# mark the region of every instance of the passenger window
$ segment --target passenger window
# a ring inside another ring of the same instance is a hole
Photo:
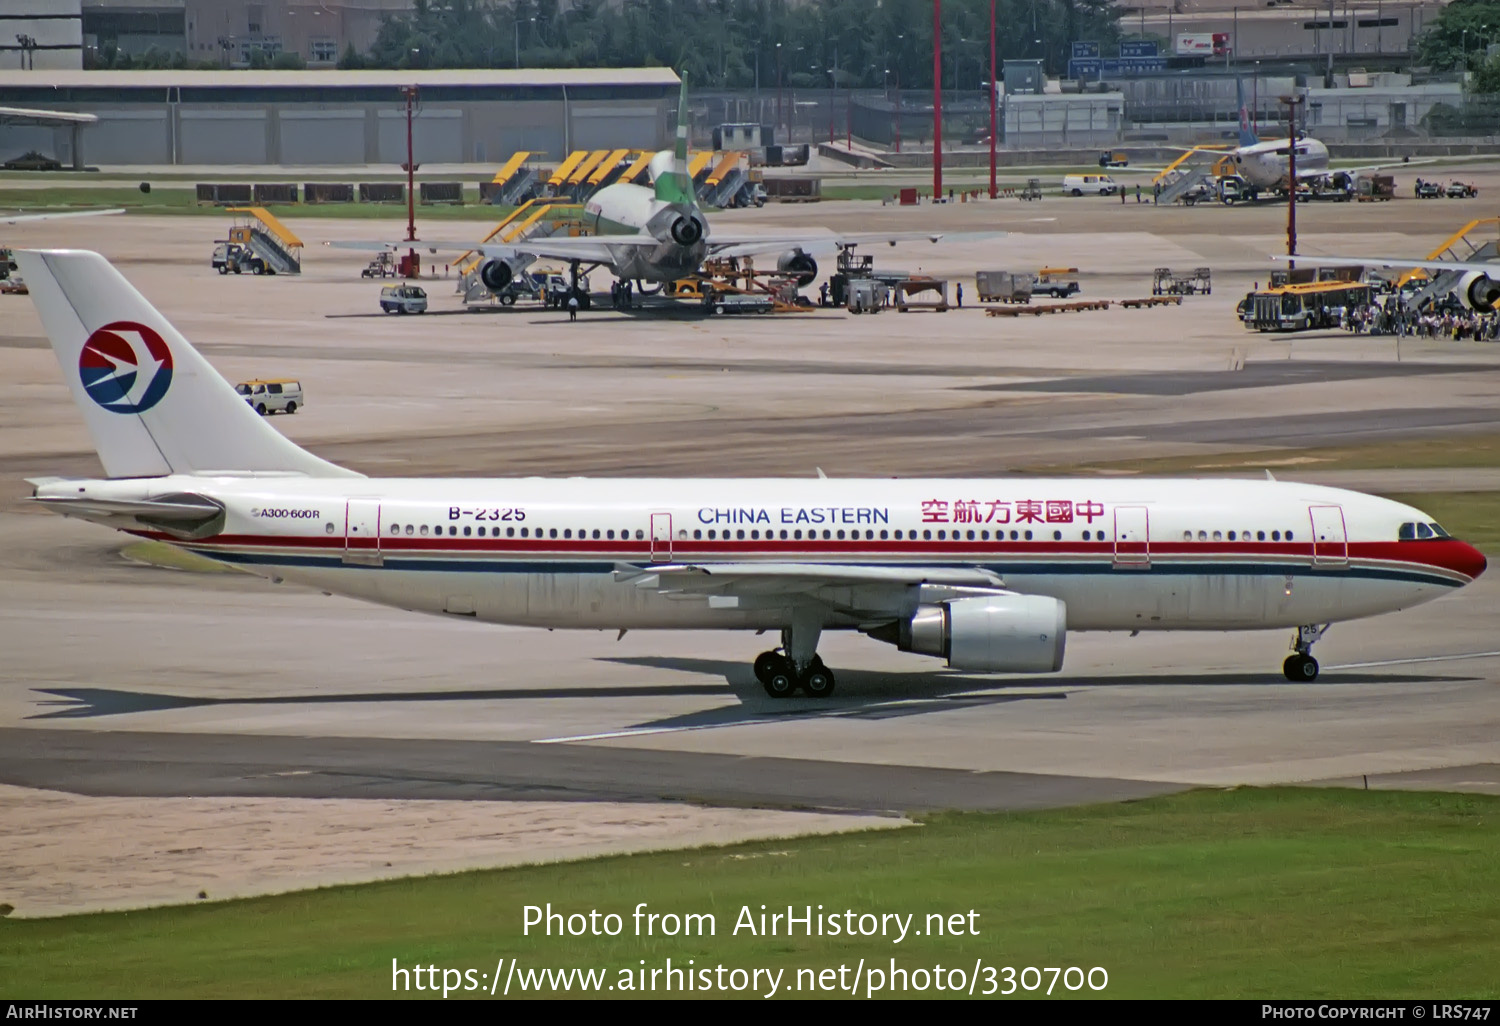
[[[1273,530],[1272,535],[1272,541],[1280,541],[1280,532]]]
[[[615,537],[615,532],[612,528],[606,531],[606,536],[607,540],[613,540]],[[710,532],[710,536],[711,538],[714,532]]]
[[[601,533],[599,529],[593,529],[592,534],[592,538],[596,540],[600,538]]]
[[[400,529],[398,524],[392,524],[389,532],[393,535],[399,534]]]
[[[989,541],[990,534],[988,530],[983,530],[981,533],[981,539],[985,541]],[[882,536],[885,534],[882,532]]]
[[[524,527],[520,529],[520,535],[523,539],[528,537],[528,528]]]
[[[405,526],[404,532],[408,536],[412,536],[414,532],[414,527],[410,524]]]
[[[644,529],[636,529],[635,536],[637,540],[644,540]]]
[[[485,526],[480,526],[477,530],[478,537],[485,537],[487,532]]]
[[[758,529],[753,529],[751,532],[751,540],[759,540],[759,533]]]
[[[1258,541],[1262,541],[1266,540],[1266,533],[1262,530],[1256,532],[1256,536]]]
[[[780,540],[787,540],[788,536],[788,533],[786,529],[781,529],[780,534]]]
[[[800,540],[802,537],[802,530],[798,529],[793,531],[793,536],[794,540]]]
[[[466,525],[463,529],[463,535],[466,537],[471,536],[472,528]]]
[[[420,536],[427,536],[429,532],[428,525],[423,524],[420,528]]]
[[[1024,539],[1028,541],[1033,540],[1033,533],[1030,529],[1024,532]]]
[[[1197,537],[1199,541],[1207,541],[1208,537],[1206,531],[1201,530],[1197,532]]]
[[[1427,524],[1418,522],[1416,525],[1416,537],[1420,540],[1426,540],[1433,537],[1433,533]]]
[[[1216,529],[1212,534],[1212,539],[1215,541],[1219,541],[1223,540],[1222,532]]]
[[[450,526],[448,529],[449,536],[457,536],[458,530],[456,526]]]
[[[701,529],[694,529],[694,539],[699,541],[702,537],[702,533]]]
[[[508,527],[506,531],[506,536],[509,538],[513,538],[515,535],[515,529],[512,527]]]
[[[572,534],[571,529],[564,529],[563,536],[565,538],[571,538]]]
[[[903,534],[902,530],[898,529],[894,531],[894,540],[903,540]]]
[[[1289,541],[1293,541],[1293,534],[1290,530],[1285,533],[1285,540]]]
[[[1010,533],[1010,540],[1014,541],[1018,540],[1019,536],[1018,531],[1012,530]]]
[[[836,532],[836,536],[838,540],[843,540],[845,537],[845,532],[841,529]]]
[[[1054,530],[1053,536],[1055,541],[1060,541],[1062,537],[1062,534],[1060,530]]]
[[[1193,535],[1191,531],[1184,531],[1184,541],[1192,541]]]

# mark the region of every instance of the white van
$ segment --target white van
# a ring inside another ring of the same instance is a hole
[[[277,412],[293,414],[304,405],[304,395],[299,381],[287,379],[267,380],[256,379],[236,384],[235,389],[257,413],[264,416]]]
[[[380,298],[381,309],[388,314],[425,313],[429,302],[425,290],[417,286],[406,284],[383,287]]]
[[[1077,196],[1088,194],[1109,196],[1119,193],[1122,187],[1108,175],[1092,174],[1066,175],[1063,181],[1063,192],[1068,195]]]

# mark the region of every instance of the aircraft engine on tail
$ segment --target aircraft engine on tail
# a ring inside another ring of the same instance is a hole
[[[1462,302],[1471,309],[1478,312],[1487,313],[1494,311],[1500,299],[1500,281],[1491,278],[1484,273],[1475,271],[1464,274],[1456,290]]]
[[[704,227],[702,221],[691,215],[681,215],[672,222],[669,229],[672,240],[682,246],[690,246],[701,240],[704,235]]]
[[[868,632],[873,638],[895,644],[900,650],[946,658],[951,668],[964,670],[1031,673],[1055,672],[1063,666],[1066,632],[1066,605],[1055,598],[1035,595],[999,594],[959,599],[944,604],[919,606],[911,619],[884,625]]]
[[[513,280],[515,276],[513,268],[504,259],[488,259],[481,267],[479,273],[480,279],[487,288],[496,293],[503,291]]]
[[[799,248],[786,251],[779,257],[777,267],[780,272],[797,275],[796,282],[799,288],[809,286],[817,278],[818,268],[816,260],[809,254]]]

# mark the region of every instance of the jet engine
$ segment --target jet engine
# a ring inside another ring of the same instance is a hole
[[[679,217],[672,222],[669,230],[672,240],[682,246],[690,246],[701,240],[704,234],[704,227],[701,221],[695,217],[688,215],[684,215]]]
[[[817,262],[811,255],[800,249],[791,249],[779,256],[777,267],[780,272],[797,275],[796,283],[799,288],[808,286],[816,279],[818,270]]]
[[[1066,633],[1066,611],[1064,603],[1052,597],[1033,595],[1001,594],[958,599],[944,604],[920,606],[910,619],[884,625],[868,632],[873,638],[895,644],[900,650],[946,658],[950,667],[962,670],[1034,673],[1059,671],[1063,665]]]
[[[511,283],[515,276],[512,268],[504,259],[492,259],[485,262],[480,268],[479,275],[481,280],[486,287],[493,292],[498,293],[502,291]]]
[[[1462,277],[1456,290],[1462,302],[1471,309],[1483,313],[1493,312],[1500,297],[1500,283],[1481,272],[1468,272]]]

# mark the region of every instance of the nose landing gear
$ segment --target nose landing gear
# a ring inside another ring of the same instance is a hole
[[[1298,628],[1292,644],[1293,654],[1286,659],[1283,665],[1283,671],[1286,678],[1294,682],[1310,682],[1317,679],[1319,672],[1319,664],[1311,654],[1312,645],[1325,634],[1330,625],[1305,625]]]

